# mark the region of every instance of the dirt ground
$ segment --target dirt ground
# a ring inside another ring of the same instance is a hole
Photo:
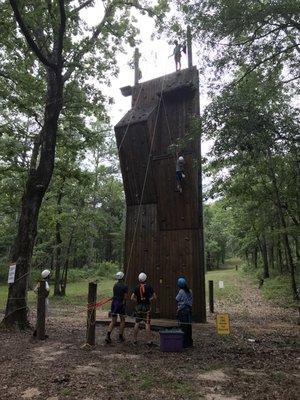
[[[111,346],[104,345],[105,327],[97,327],[97,345],[91,350],[82,347],[85,341],[85,324],[86,312],[84,307],[51,308],[48,326],[49,339],[43,342],[39,342],[33,339],[30,333],[10,333],[0,332],[0,400],[15,399],[53,400],[70,399],[95,400],[99,399],[138,400],[182,399],[186,400],[201,399],[213,400],[264,399],[293,400],[299,398],[299,373],[297,367],[300,357],[297,353],[297,341],[299,337],[299,327],[297,323],[297,314],[295,310],[279,308],[262,299],[258,290],[244,279],[239,278],[237,282],[243,295],[242,301],[232,298],[222,299],[216,303],[216,311],[231,313],[231,335],[219,337],[216,331],[214,316],[208,315],[208,324],[197,324],[193,325],[194,347],[181,353],[161,353],[158,346],[149,350],[145,346],[145,338],[142,332],[139,347],[132,346],[132,330],[126,332],[127,343],[120,345],[114,342]],[[158,334],[155,334],[155,342],[159,342]],[[32,319],[34,322],[34,310],[32,310]]]

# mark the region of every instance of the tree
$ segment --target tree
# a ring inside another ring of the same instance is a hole
[[[64,105],[67,82],[76,76],[77,82],[85,82],[86,75],[97,76],[98,80],[105,78],[105,72],[112,69],[115,61],[115,53],[123,40],[132,41],[136,31],[132,24],[132,18],[129,12],[131,6],[153,16],[157,12],[161,11],[160,3],[155,7],[149,8],[146,3],[134,1],[113,0],[103,3],[102,18],[94,29],[88,31],[86,25],[79,15],[81,10],[94,4],[92,0],[82,1],[76,6],[69,2],[62,0],[42,2],[38,1],[28,4],[21,4],[15,0],[10,0],[11,12],[7,3],[2,1],[0,5],[1,19],[5,19],[5,25],[16,38],[15,42],[10,40],[16,48],[17,53],[20,42],[20,52],[25,50],[24,40],[30,51],[32,63],[31,70],[23,75],[37,77],[42,81],[41,88],[45,90],[43,94],[43,114],[40,130],[35,140],[35,145],[32,151],[32,160],[23,195],[17,236],[11,254],[11,260],[16,263],[16,272],[14,284],[10,285],[4,320],[5,325],[10,326],[17,324],[22,328],[28,326],[26,298],[27,282],[30,269],[30,263],[37,231],[37,226],[39,211],[53,173],[59,119]],[[4,62],[2,76],[10,78]],[[10,47],[7,51],[12,52]]]
[[[274,78],[262,84],[261,73],[257,70],[233,88],[224,90],[207,109],[204,119],[204,129],[208,136],[216,140],[211,154],[212,158],[210,162],[209,169],[215,177],[214,190],[219,196],[224,195],[242,204],[244,210],[248,208],[246,215],[250,220],[249,229],[256,237],[258,246],[262,254],[264,267],[264,276],[269,277],[269,262],[273,256],[269,247],[269,257],[267,239],[271,242],[275,236],[276,232],[285,250],[286,260],[290,274],[292,290],[295,298],[297,297],[295,273],[296,264],[293,255],[291,238],[294,231],[298,226],[300,216],[296,198],[299,193],[299,186],[294,172],[298,158],[297,141],[296,134],[300,124],[298,111],[291,106],[291,99],[285,92],[278,79]],[[288,172],[294,178],[286,179]]]
[[[235,75],[235,84],[260,67],[264,70],[263,78],[271,76],[278,68],[285,67],[282,73],[282,81],[295,83],[295,90],[300,89],[296,82],[300,79],[299,71],[300,59],[300,46],[299,39],[300,25],[299,21],[300,5],[299,1],[285,0],[270,1],[266,0],[217,0],[197,1],[179,0],[178,6],[185,16],[187,22],[192,28],[194,36],[201,44],[209,66],[215,67],[217,71],[226,73],[226,81],[229,75],[232,80],[234,70],[245,67],[241,75]],[[215,73],[213,79],[215,84],[216,77]]]

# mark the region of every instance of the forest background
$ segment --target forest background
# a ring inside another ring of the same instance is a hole
[[[19,260],[21,268],[29,272],[20,290],[24,292],[38,279],[41,269],[51,269],[55,296],[67,294],[67,282],[96,277],[110,277],[122,267],[125,217],[125,202],[111,120],[115,121],[113,98],[109,87],[118,75],[118,55],[123,52],[123,57],[130,62],[136,40],[140,38],[141,18],[149,18],[160,36],[171,45],[176,37],[184,42],[186,23],[190,24],[205,100],[200,120],[190,127],[185,140],[199,134],[210,146],[202,160],[206,185],[204,197],[205,237],[207,269],[219,268],[228,257],[241,257],[246,270],[253,276],[264,279],[281,296],[298,299],[300,196],[299,133],[300,1],[175,1],[142,2],[130,1],[93,2],[35,1],[28,5],[12,1],[0,1],[1,29],[0,98],[0,284],[6,284],[9,263]],[[88,9],[92,12],[101,6],[101,17],[96,26],[89,26],[81,13]],[[36,228],[28,223],[28,208],[36,198]],[[56,128],[47,127],[47,119],[53,110],[56,116]],[[39,169],[47,172],[48,176],[39,176]],[[55,102],[56,109],[49,111]]]

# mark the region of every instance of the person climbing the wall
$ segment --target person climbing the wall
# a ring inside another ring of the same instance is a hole
[[[45,318],[49,317],[48,316],[49,308],[49,298],[48,298],[50,291],[49,280],[51,272],[47,269],[46,269],[41,272],[42,281],[45,281],[46,296],[45,301]],[[37,294],[40,287],[40,281],[39,281],[33,290]],[[33,337],[36,337],[37,335],[37,329],[35,329],[33,333]],[[48,335],[45,335],[45,338],[48,338]]]
[[[184,167],[185,161],[183,156],[179,156],[177,159],[176,164],[176,173],[177,189],[181,194],[182,192],[182,185],[183,181],[185,178]]]
[[[125,313],[126,301],[128,292],[128,288],[124,281],[124,274],[122,271],[118,271],[115,276],[116,282],[113,288],[113,297],[111,307],[111,315],[112,319],[110,324],[108,330],[105,340],[106,343],[109,344],[112,342],[111,338],[111,334],[113,330],[116,325],[118,316],[119,314],[120,320],[119,335],[117,341],[120,343],[124,342],[125,318]]]
[[[151,331],[151,302],[156,299],[156,295],[153,289],[150,284],[146,283],[147,275],[143,272],[141,272],[138,277],[139,283],[134,290],[131,297],[131,300],[136,301],[135,314],[136,319],[134,327],[134,345],[137,345],[137,341],[140,324],[141,322],[145,323],[146,330],[146,334],[148,339],[147,343],[148,347],[153,345]]]
[[[186,52],[186,46],[184,45],[179,44],[177,40],[174,41],[175,47],[173,53],[175,61],[175,65],[176,71],[182,70],[181,69],[181,54],[182,50],[185,54]]]
[[[193,297],[192,292],[189,288],[186,280],[184,277],[180,277],[177,282],[177,285],[179,289],[178,293],[176,297],[177,305],[177,315],[179,326],[184,333],[183,342],[183,347],[193,347],[192,330],[192,313]]]

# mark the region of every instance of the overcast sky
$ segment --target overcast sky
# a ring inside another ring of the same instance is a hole
[[[173,56],[169,58],[173,51],[173,46],[170,46],[165,39],[157,40],[159,39],[152,40],[151,37],[156,29],[153,20],[147,16],[143,16],[138,13],[134,13],[138,20],[138,27],[140,30],[140,34],[138,38],[142,43],[138,45],[141,55],[140,64],[140,68],[142,72],[142,77],[141,82],[171,73],[175,71],[175,65]],[[134,71],[129,67],[128,63],[133,60],[134,49],[128,46],[126,54],[121,54],[117,57],[120,70],[119,76],[112,79],[111,88],[104,89],[104,93],[109,94],[114,100],[114,104],[110,107],[109,114],[111,118],[112,125],[115,125],[131,107],[131,97],[123,97],[120,91],[121,87],[134,84]],[[96,0],[95,7],[87,9],[82,13],[82,17],[91,25],[96,25],[101,18],[101,14],[94,11],[102,9],[102,2]],[[194,52],[193,57],[194,65],[201,65],[201,61],[194,44]],[[201,93],[200,104],[202,109],[207,104],[208,100],[205,93]],[[182,68],[187,68],[187,56],[183,54],[182,61]],[[203,154],[208,150],[208,143],[203,143]],[[200,82],[204,79],[200,75]]]

